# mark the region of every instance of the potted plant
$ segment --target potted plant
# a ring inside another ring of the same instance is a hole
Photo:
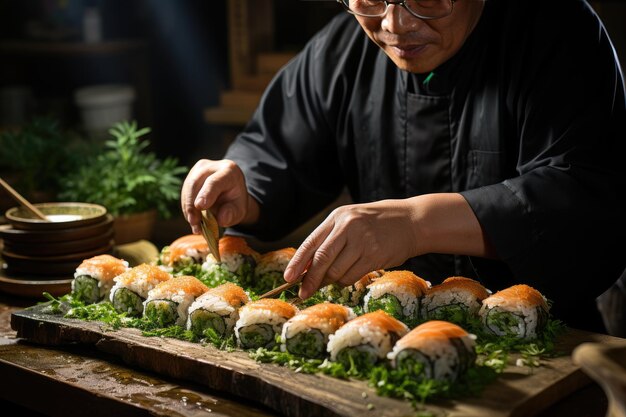
[[[62,175],[74,169],[89,150],[84,142],[73,133],[62,130],[57,120],[49,117],[36,117],[18,127],[4,130],[0,132],[0,176],[10,184],[30,201],[35,203],[53,201],[60,188],[59,180]],[[9,196],[0,190],[0,210],[2,212],[16,204]]]
[[[142,239],[150,239],[153,225],[158,215],[164,218],[170,217],[179,200],[182,183],[181,176],[187,172],[187,167],[179,166],[176,158],[160,159],[153,153],[146,150],[150,143],[144,136],[150,132],[149,128],[138,129],[136,123],[124,121],[115,124],[108,132],[115,138],[105,142],[103,152],[84,161],[80,168],[62,178],[63,191],[59,195],[60,199],[95,203],[103,205],[114,217],[115,240],[117,244],[126,243]]]

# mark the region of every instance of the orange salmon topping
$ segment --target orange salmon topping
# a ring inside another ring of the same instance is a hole
[[[293,317],[291,321],[304,321],[312,327],[316,327],[321,324],[327,325],[335,331],[350,319],[350,310],[346,307],[342,305],[324,302],[309,307],[301,311]]]
[[[288,247],[273,251],[267,252],[260,256],[259,264],[283,260],[289,261],[295,255],[296,249],[292,247]]]
[[[428,290],[429,286],[428,282],[414,274],[413,272],[405,270],[400,270],[396,271],[388,271],[383,274],[382,277],[378,278],[371,284],[368,287],[383,285],[392,285],[405,288],[404,289],[408,292],[414,295],[419,296],[423,295]]]
[[[166,281],[159,283],[152,291],[158,293],[162,291],[167,292],[183,291],[185,293],[197,297],[210,289],[194,276],[183,276],[174,277]]]
[[[456,289],[464,290],[470,292],[475,297],[480,300],[486,299],[489,295],[488,291],[477,281],[464,277],[457,276],[453,277],[450,277],[446,279],[440,284],[434,286],[428,290],[428,294],[429,294]]]
[[[115,277],[123,273],[128,269],[124,261],[107,254],[99,255],[82,261],[82,262],[77,269],[86,268],[98,268],[101,272],[101,280],[111,280]]]
[[[364,289],[369,285],[379,278],[384,275],[385,271],[383,270],[376,270],[370,272],[366,274],[362,277],[354,284],[355,288],[355,289],[360,290]]]
[[[403,323],[382,310],[376,310],[376,311],[359,316],[349,322],[349,325],[354,327],[367,326],[377,327],[387,332],[394,332],[401,336],[402,336],[408,332],[407,326]]]
[[[170,244],[169,249],[169,258],[166,263],[170,266],[184,256],[186,256],[188,251],[194,249],[200,253],[207,253],[209,249],[207,243],[202,235],[189,234],[179,238]]]
[[[416,345],[427,339],[446,339],[467,337],[469,334],[458,325],[446,321],[432,320],[424,323],[416,327],[397,342],[400,347],[403,347],[409,345]]]
[[[251,255],[258,259],[259,253],[254,250],[250,248],[247,242],[244,238],[236,236],[223,236],[218,242],[220,255],[226,255],[234,253],[238,253],[244,255]]]
[[[157,266],[144,263],[128,270],[116,278],[116,281],[125,286],[136,280],[142,280],[150,281],[154,280],[161,281],[165,281],[170,279],[173,277],[168,273]]]
[[[299,310],[293,305],[281,300],[275,299],[266,298],[264,299],[257,300],[248,303],[242,307],[243,309],[260,310],[268,310],[288,319],[294,316]]]
[[[224,298],[229,305],[236,307],[238,307],[247,303],[250,301],[248,296],[242,288],[235,284],[231,283],[225,283],[214,288],[210,288],[207,293]]]
[[[548,311],[548,306],[545,300],[539,291],[525,284],[518,284],[497,292],[484,300],[483,302],[488,305],[511,304],[521,303],[532,306],[539,306]]]

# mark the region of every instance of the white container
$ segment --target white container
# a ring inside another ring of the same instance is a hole
[[[80,89],[75,92],[75,99],[77,104],[80,109],[85,130],[97,133],[110,129],[115,123],[123,121],[130,121],[132,118],[132,104],[135,98],[135,93],[133,88],[128,85],[124,85],[107,84],[85,87]]]
[[[84,41],[88,43],[96,43],[102,41],[102,28],[100,10],[96,7],[89,7],[84,10],[83,21],[83,33]]]

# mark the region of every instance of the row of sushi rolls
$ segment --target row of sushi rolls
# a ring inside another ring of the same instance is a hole
[[[72,284],[72,296],[87,304],[109,301],[119,313],[144,318],[163,327],[174,325],[183,327],[202,337],[209,328],[223,339],[233,336],[241,349],[277,349],[306,358],[327,358],[332,361],[374,364],[384,360],[394,367],[418,362],[422,364],[421,377],[454,382],[476,361],[476,336],[458,325],[473,317],[489,332],[498,336],[512,336],[524,341],[536,338],[549,318],[549,307],[544,296],[528,285],[516,285],[493,293],[474,280],[456,275],[434,285],[407,270],[379,270],[368,273],[353,285],[346,287],[331,285],[319,290],[320,303],[299,307],[290,302],[273,298],[258,299],[254,296],[284,283],[283,272],[295,252],[295,248],[286,248],[261,254],[252,249],[242,236],[225,236],[219,239],[220,263],[212,256],[202,236],[189,234],[179,238],[163,248],[155,262],[129,267],[128,262],[110,255],[101,255],[86,259],[77,267]],[[190,275],[191,266],[202,274]]]

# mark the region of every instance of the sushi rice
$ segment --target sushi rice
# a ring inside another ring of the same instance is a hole
[[[489,296],[489,291],[482,286],[479,282],[468,278],[455,276],[447,278],[442,283],[429,288],[422,301],[422,312],[421,317],[427,320],[444,320],[459,324],[464,324],[468,319],[478,316],[478,312],[482,305],[482,301]]]
[[[130,269],[114,278],[115,283],[110,293],[110,300],[116,310],[121,313],[126,313],[130,315],[138,316],[143,313],[143,302],[148,296],[149,291],[162,282],[171,279],[172,275],[155,265],[147,264],[143,263]]]
[[[364,311],[370,312],[381,309],[398,319],[408,323],[418,319],[420,314],[421,299],[430,286],[430,282],[424,280],[410,271],[402,270],[397,271],[389,271],[368,286],[368,291],[364,298]]]
[[[384,360],[397,340],[408,332],[408,327],[403,323],[382,310],[378,310],[373,312],[364,314],[348,322],[339,328],[335,333],[330,335],[327,350],[330,354],[330,359],[350,366],[351,362],[357,364],[359,368],[370,366],[379,361]]]
[[[276,299],[261,299],[246,304],[239,310],[239,318],[235,325],[235,333],[238,345],[242,348],[247,349],[263,347],[268,348],[272,348],[276,343],[276,336],[281,334],[283,325],[288,320],[292,318],[298,311],[297,307],[284,301]]]
[[[225,338],[233,334],[234,327],[239,317],[239,308],[250,301],[249,297],[242,288],[232,283],[226,283],[217,287],[210,289],[195,300],[189,308],[187,321],[186,325],[187,329],[193,331],[196,335],[201,336],[205,335],[205,331],[209,328],[213,330],[217,336]]]
[[[83,260],[80,265],[76,268],[73,279],[71,283],[71,289],[74,297],[88,304],[95,303],[104,299],[108,298],[114,283],[113,279],[128,270],[129,264],[125,260],[119,259],[107,254],[96,256]]]
[[[401,368],[408,371],[417,379],[423,378],[454,382],[467,371],[474,363],[476,358],[475,345],[475,336],[468,333],[458,325],[448,322],[436,320],[431,320],[416,327],[398,341],[387,356],[394,368]]]
[[[325,356],[329,336],[335,333],[342,325],[356,317],[354,312],[350,307],[326,302],[311,306],[301,311],[285,323],[282,328],[281,341],[281,351],[286,351],[301,356],[311,358],[320,358]]]
[[[210,289],[194,276],[176,276],[155,286],[149,293],[144,303],[144,317],[154,324],[156,324],[160,327],[166,327],[171,325],[184,326],[187,320],[187,314],[189,306],[193,303],[195,299]]]
[[[485,328],[490,332],[498,336],[513,336],[520,339],[534,339],[541,333],[549,317],[549,307],[545,298],[539,291],[527,285],[521,284],[507,288],[492,295],[485,299],[479,313]]]

